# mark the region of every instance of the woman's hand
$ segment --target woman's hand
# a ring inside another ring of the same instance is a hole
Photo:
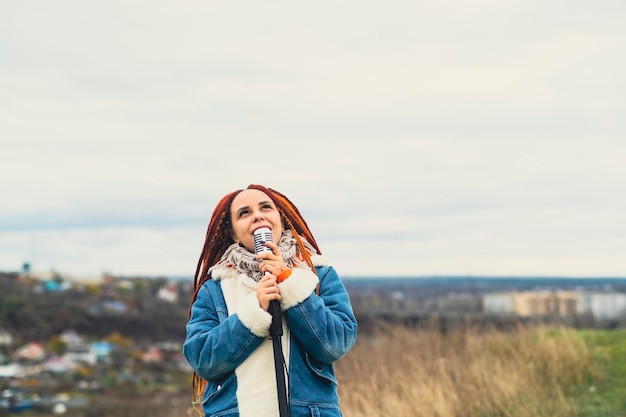
[[[271,249],[271,252],[265,251],[256,254],[256,259],[261,261],[259,268],[264,275],[257,285],[256,293],[261,309],[268,310],[270,301],[275,300],[280,301],[281,297],[276,277],[288,269],[280,252],[276,244],[269,242],[265,242],[265,246]]]
[[[269,305],[271,300],[276,300],[280,301],[281,297],[276,277],[272,274],[268,273],[261,278],[257,285],[256,294],[260,306],[263,310],[268,311]]]
[[[277,245],[274,243],[269,242],[265,242],[265,246],[271,249],[271,252],[265,251],[256,254],[256,260],[261,261],[260,265],[260,269],[262,273],[269,273],[275,276],[279,275],[286,270],[289,269],[286,265]]]

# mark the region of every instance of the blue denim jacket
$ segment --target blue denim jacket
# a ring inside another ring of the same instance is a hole
[[[290,344],[288,388],[291,417],[308,416],[324,417],[343,416],[338,405],[337,384],[332,363],[344,356],[356,341],[357,325],[346,289],[334,269],[329,266],[316,267],[319,283],[319,296],[313,292],[301,302],[284,310],[284,315],[291,334]],[[190,319],[187,325],[187,337],[183,346],[183,354],[197,374],[208,382],[203,401],[204,416],[234,417],[239,415],[236,392],[237,384],[235,369],[266,339],[255,334],[233,313],[229,317],[220,282],[211,279],[204,283],[192,308]]]

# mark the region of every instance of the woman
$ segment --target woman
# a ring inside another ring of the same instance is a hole
[[[286,367],[286,389],[291,417],[306,416],[340,416],[333,362],[344,356],[356,341],[357,325],[346,290],[334,269],[324,263],[319,247],[296,206],[283,194],[260,185],[250,185],[247,189],[234,191],[223,197],[214,210],[209,224],[203,249],[196,268],[193,296],[183,353],[194,370],[194,404],[201,403],[205,416],[278,417],[279,405],[272,340],[268,338],[272,316],[268,311],[271,300],[279,300],[283,324],[282,351]],[[255,255],[254,231],[261,227],[270,227],[274,242],[264,243],[272,251],[262,251]]]

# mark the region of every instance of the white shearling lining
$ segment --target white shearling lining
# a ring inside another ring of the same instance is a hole
[[[310,269],[301,267],[302,268],[294,268],[290,277],[280,284],[279,285],[281,296],[281,309],[284,311],[302,302],[313,293],[319,281],[318,277]]]
[[[235,268],[219,267],[212,270],[211,275],[212,279],[217,280],[232,278],[236,277],[237,273],[237,271]]]
[[[328,266],[328,264],[326,258],[322,255],[313,255],[312,257],[311,255],[311,260],[314,266],[318,267],[319,266]]]
[[[237,306],[236,313],[243,324],[255,335],[261,337],[265,337],[269,336],[269,329],[272,319],[271,314],[261,308],[258,301],[256,294],[253,292],[244,297]]]

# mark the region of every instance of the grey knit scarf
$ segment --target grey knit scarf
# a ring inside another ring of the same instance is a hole
[[[209,273],[216,268],[232,267],[236,268],[238,272],[247,274],[247,276],[258,282],[263,276],[259,268],[261,262],[255,259],[255,254],[249,251],[238,243],[234,243],[226,249],[226,250],[219,261],[209,269]],[[298,265],[306,265],[306,263],[297,256],[297,241],[293,236],[291,230],[285,230],[282,235],[278,243],[278,247],[281,253],[287,267],[291,268]],[[307,251],[313,255],[317,254],[316,250],[302,237],[300,237]]]

